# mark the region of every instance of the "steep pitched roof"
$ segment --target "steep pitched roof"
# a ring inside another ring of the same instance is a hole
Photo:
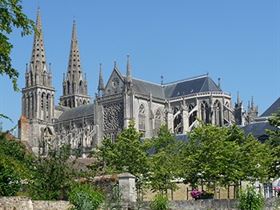
[[[80,118],[91,115],[95,114],[94,113],[94,104],[86,104],[88,105],[83,105],[75,108],[69,109],[63,112],[59,118],[58,121],[63,121],[75,119]]]
[[[137,79],[134,78],[132,82],[133,83],[133,87],[135,92],[138,93],[145,95],[149,95],[151,93],[154,97],[163,98],[161,99],[178,97],[193,94],[203,92],[209,92],[222,91],[214,81],[207,75],[203,75],[196,77],[187,79],[167,84],[162,85],[158,84],[155,84],[150,82]]]
[[[273,115],[271,114],[278,112],[276,111],[280,110],[280,96],[265,112],[260,116],[263,117],[268,117]]]
[[[165,96],[168,98],[183,96],[196,93],[212,91],[222,91],[208,75],[204,75],[202,76],[196,77],[180,81],[165,85]]]
[[[247,136],[249,134],[251,133],[253,136],[257,137],[261,136],[266,135],[266,131],[267,129],[271,130],[275,130],[276,128],[272,126],[266,121],[262,121],[258,122],[254,122],[243,127],[242,128]]]
[[[141,94],[149,96],[150,94],[151,93],[153,97],[155,97],[163,99],[165,98],[164,90],[162,86],[158,84],[151,83],[146,81],[136,79],[132,79],[133,89],[135,92]]]

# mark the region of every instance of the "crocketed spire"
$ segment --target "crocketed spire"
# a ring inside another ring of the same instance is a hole
[[[76,23],[74,19],[73,23],[72,34],[71,43],[69,59],[68,68],[68,72],[74,72],[81,73],[81,67],[80,56],[78,43],[77,34]]]
[[[34,37],[32,53],[31,60],[30,62],[34,70],[35,69],[40,69],[40,70],[44,69],[44,67],[46,63],[46,59],[44,45],[43,37],[42,24],[41,18],[40,9],[38,9],[37,14],[36,23],[36,27],[37,31],[35,32]]]
[[[62,105],[67,106],[73,108],[84,104],[88,104],[90,101],[90,97],[88,96],[87,81],[85,76],[82,71],[80,57],[78,42],[77,33],[77,29],[75,19],[73,22],[71,42],[67,74],[65,78],[64,76],[63,87],[63,95],[60,99]]]

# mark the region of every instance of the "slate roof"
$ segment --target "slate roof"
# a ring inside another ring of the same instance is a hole
[[[280,110],[280,96],[265,112],[260,116],[263,117],[268,117],[273,115],[271,114],[278,112],[276,111]]]
[[[73,119],[81,118],[89,115],[93,115],[94,113],[94,104],[86,104],[88,105],[84,105],[74,108],[64,111],[58,119],[58,121],[65,121]]]
[[[266,131],[267,129],[271,130],[275,130],[276,128],[270,125],[268,121],[262,121],[258,122],[254,122],[243,127],[242,128],[247,136],[249,134],[251,133],[253,136],[258,137],[265,135],[266,135]]]
[[[156,84],[149,82],[137,79],[133,79],[132,82],[133,86],[133,90],[137,93],[149,96],[150,94],[151,93],[153,97],[162,98],[160,99],[165,99],[164,89],[163,89],[162,85],[158,84]]]
[[[204,92],[209,92],[207,91],[214,92],[220,92],[222,91],[214,81],[207,75],[203,75],[196,77],[187,79],[167,84],[159,85],[161,84],[155,84],[150,82],[137,79],[133,79],[133,87],[135,92],[138,93],[145,95],[149,95],[151,93],[153,97],[161,98],[164,99],[177,97]]]
[[[183,96],[202,92],[206,92],[211,91],[211,92],[218,91],[222,91],[214,81],[207,75],[202,75],[204,76],[201,76],[180,81],[165,85],[165,94],[166,98],[170,98]]]

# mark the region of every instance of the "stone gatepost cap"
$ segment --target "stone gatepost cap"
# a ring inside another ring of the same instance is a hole
[[[135,176],[130,173],[126,172],[124,173],[118,174],[118,178],[120,179],[129,178],[137,178]]]

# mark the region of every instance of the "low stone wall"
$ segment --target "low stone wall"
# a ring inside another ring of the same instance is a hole
[[[0,197],[0,210],[68,210],[71,205],[66,201],[33,201],[29,198],[23,197]]]
[[[188,200],[178,201],[170,201],[170,205],[169,206],[170,210],[238,210],[237,205],[238,207],[238,201],[236,200],[220,199],[203,199],[201,200],[192,200],[186,201]],[[278,202],[278,203],[280,207],[280,198],[274,198],[270,199],[266,199],[266,206],[264,210],[274,210],[278,209],[275,204]],[[140,207],[141,210],[150,210],[149,206],[151,202],[144,202]],[[127,207],[123,209],[138,209],[136,203],[135,205],[131,205]],[[139,203],[138,206],[139,208]]]
[[[70,206],[69,202],[65,201],[32,201],[31,199],[24,197],[0,197],[0,210],[69,210]],[[206,200],[176,201],[170,201],[170,209],[173,210],[210,210],[208,209],[215,210],[237,210],[238,201],[234,200],[229,200],[223,199],[225,200],[211,199],[204,199]],[[123,206],[123,210],[130,210],[137,209],[146,210],[150,210],[149,206],[151,202],[144,202],[141,204],[127,204]],[[280,198],[275,198],[266,200],[266,206],[265,210],[274,210],[279,208],[275,208],[275,205],[277,202],[280,206]]]

